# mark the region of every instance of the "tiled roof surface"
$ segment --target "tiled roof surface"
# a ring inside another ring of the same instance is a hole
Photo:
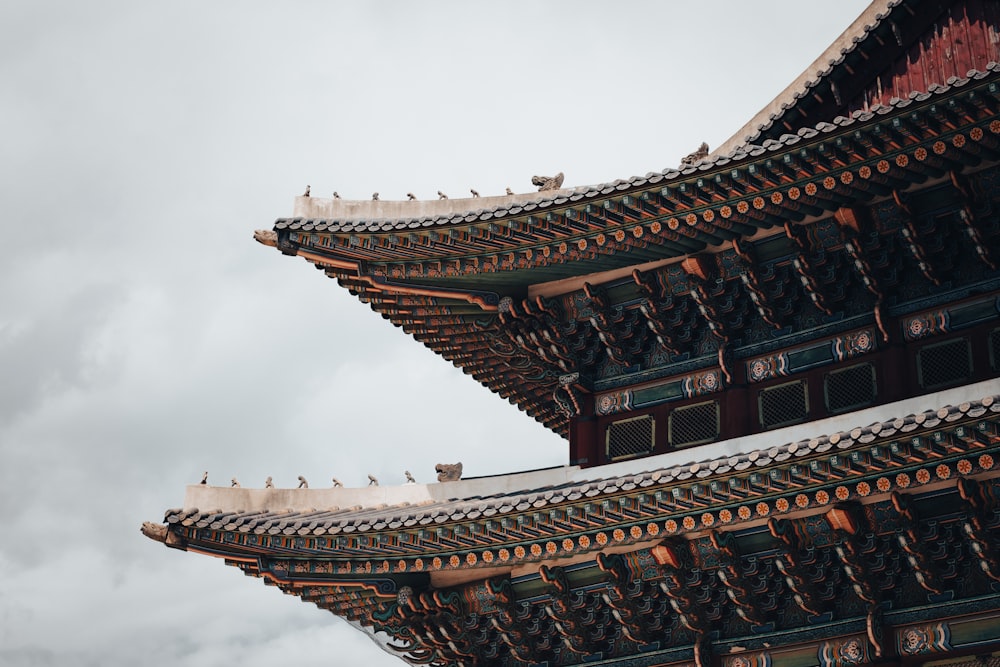
[[[167,510],[164,520],[166,524],[247,533],[297,535],[325,535],[427,526],[538,509],[563,502],[614,495],[635,489],[708,478],[715,475],[754,469],[765,469],[773,464],[823,453],[849,450],[857,446],[959,421],[987,417],[995,419],[1000,412],[1000,394],[978,400],[917,413],[833,434],[736,455],[632,474],[550,486],[483,497],[457,498],[420,505],[404,504],[363,509],[353,508],[332,508],[307,511],[272,510],[256,512],[234,512],[206,511],[195,508]]]
[[[840,131],[851,125],[865,123],[878,117],[896,113],[914,104],[945,96],[952,91],[982,80],[1000,72],[1000,63],[993,62],[983,71],[971,70],[965,78],[950,78],[945,85],[935,86],[929,91],[912,94],[909,98],[893,100],[891,104],[874,107],[868,111],[859,111],[847,116],[839,116],[828,122],[821,122],[814,127],[801,129],[795,134],[786,134],[775,140],[767,140],[758,145],[751,142],[724,155],[710,155],[694,165],[680,169],[667,168],[662,171],[601,184],[579,187],[569,192],[562,190],[554,195],[542,194],[534,201],[433,217],[365,220],[312,219],[306,218],[279,218],[274,225],[275,230],[295,230],[340,233],[374,233],[491,221],[524,214],[540,213],[563,206],[569,206],[628,192],[650,186],[679,180],[702,173],[713,171],[731,164],[780,152],[797,143]]]
[[[733,137],[737,141],[744,144],[752,144],[759,140],[760,136],[779,122],[786,112],[799,104],[801,100],[808,97],[874,33],[881,27],[897,8],[903,4],[903,0],[888,0],[883,12],[875,12],[870,23],[863,23],[844,45],[837,50],[832,47],[817,60],[805,74],[806,79],[798,86],[793,85],[781,93],[772,105],[777,104],[778,110],[770,113],[765,117],[757,116],[750,122],[751,126],[756,123],[753,133],[740,137]],[[843,37],[837,44],[845,43]],[[811,69],[817,66],[824,69]],[[823,62],[824,55],[828,59]]]

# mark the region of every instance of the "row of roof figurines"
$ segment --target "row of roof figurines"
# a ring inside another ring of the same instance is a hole
[[[564,175],[562,171],[553,176],[533,176],[531,180],[532,184],[537,187],[539,192],[561,189],[564,181]],[[681,159],[681,166],[692,166],[702,159],[708,156],[709,150],[708,144],[703,142],[697,150]],[[480,198],[480,193],[475,189],[470,187],[471,198]],[[450,197],[438,189],[437,194],[439,201]],[[311,186],[307,185],[302,197],[311,197]],[[408,192],[405,197],[411,201],[419,199],[412,192]],[[380,200],[379,192],[374,192],[371,198],[374,202]],[[505,195],[510,196],[515,194],[509,186],[506,189]],[[340,193],[333,191],[333,199],[341,199]]]
[[[455,464],[436,464],[437,482],[444,482],[457,481],[461,479],[463,464],[459,462]],[[298,475],[298,489],[309,489],[309,484],[304,476]],[[410,471],[404,471],[407,485],[417,483]],[[379,486],[379,481],[375,476],[368,474],[368,486]],[[271,489],[276,488],[272,477],[268,476],[265,481],[265,489]],[[231,478],[230,487],[235,488],[242,488],[241,484],[235,476]],[[331,479],[333,488],[344,487],[343,483],[335,477]],[[205,471],[199,485],[208,485],[208,472]]]

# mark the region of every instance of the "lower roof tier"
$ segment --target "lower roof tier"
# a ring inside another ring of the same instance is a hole
[[[801,665],[805,655],[834,666],[981,649],[1000,641],[1000,590],[1000,383],[992,381],[750,438],[710,445],[702,462],[682,461],[683,452],[587,469],[572,467],[438,484],[364,489],[231,489],[191,486],[185,508],[167,511],[164,525],[146,524],[144,532],[170,546],[211,555],[383,636],[410,662],[449,665],[697,664],[736,667],[736,656],[777,667]],[[823,655],[847,650],[862,652],[856,663]],[[219,506],[203,512],[192,504]]]

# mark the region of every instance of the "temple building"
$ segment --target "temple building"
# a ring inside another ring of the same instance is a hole
[[[312,264],[383,317],[568,442],[567,466],[464,480],[459,466],[440,466],[439,483],[318,489],[188,487],[184,505],[142,531],[167,546],[212,556],[350,621],[411,664],[520,666],[841,667],[869,664],[1000,666],[1000,0],[877,0],[804,74],[718,150],[694,152],[675,169],[594,186],[566,187],[562,175],[535,178],[539,192],[431,201],[356,201],[298,196],[292,215],[255,234],[259,242]]]

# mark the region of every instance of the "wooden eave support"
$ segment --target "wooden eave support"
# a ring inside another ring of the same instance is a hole
[[[967,518],[963,518],[960,523],[962,531],[969,543],[971,553],[977,558],[980,569],[992,580],[1000,582],[1000,549],[988,526],[995,509],[995,502],[984,493],[979,483],[969,478],[959,478],[957,482],[959,494],[967,508]]]
[[[940,285],[940,279],[932,263],[931,253],[924,247],[920,233],[916,226],[915,218],[902,193],[895,189],[892,194],[897,208],[900,212],[903,222],[903,227],[900,233],[904,244],[910,252],[924,276],[935,285]]]
[[[648,643],[664,632],[663,614],[649,614],[651,605],[643,605],[638,602],[642,589],[641,582],[633,581],[623,564],[621,556],[598,553],[597,558],[598,567],[609,575],[609,591],[601,597],[611,610],[614,617],[621,625],[622,632],[631,640],[638,643]]]
[[[967,180],[959,172],[951,171],[950,176],[952,184],[959,194],[964,205],[959,211],[958,220],[963,226],[967,236],[974,248],[978,257],[992,270],[996,270],[997,262],[991,249],[983,234],[978,218],[974,211],[979,208],[977,198],[974,194]],[[992,210],[991,203],[982,208]]]
[[[734,251],[743,263],[743,270],[740,274],[740,279],[746,288],[751,299],[758,313],[764,321],[776,328],[782,327],[765,291],[763,281],[759,275],[756,258],[751,247],[735,237],[732,243]]]
[[[916,511],[908,497],[893,491],[891,495],[892,502],[902,522],[902,527],[897,533],[898,541],[907,558],[919,585],[932,594],[940,594],[944,592],[944,587],[931,557],[927,552],[925,539],[921,537],[918,527],[918,519]]]
[[[623,321],[623,312],[616,312],[609,305],[602,291],[585,282],[583,288],[586,298],[595,314],[590,317],[590,322],[597,336],[610,358],[616,362],[627,366],[631,365],[624,343],[620,339],[615,327]]]
[[[837,210],[834,216],[844,237],[844,249],[852,261],[855,269],[867,289],[880,301],[884,298],[883,290],[877,275],[871,266],[862,246],[861,237],[867,230],[870,225],[867,220],[867,211],[860,207],[845,207]]]
[[[663,290],[650,286],[656,283],[655,279],[643,275],[637,268],[633,273],[633,279],[644,293],[644,303],[640,304],[639,310],[646,319],[647,325],[662,348],[671,354],[680,354],[681,350],[673,336],[672,329],[666,322],[667,313],[672,309],[673,299],[668,295],[662,295]],[[660,303],[666,303],[666,309],[661,308]]]
[[[812,251],[808,238],[800,228],[789,223],[785,223],[784,228],[786,235],[796,246],[798,250],[797,256],[791,264],[798,274],[804,290],[816,307],[828,315],[833,313],[827,302],[827,297],[820,282],[814,272],[812,262],[809,257]]]
[[[764,608],[764,602],[759,595],[755,595],[750,584],[746,579],[740,567],[740,559],[735,540],[731,533],[713,530],[708,532],[712,545],[715,550],[720,566],[716,573],[719,579],[726,588],[728,597],[736,605],[737,614],[749,623],[758,627],[766,624],[767,620],[763,613]]]
[[[808,614],[818,616],[827,610],[827,605],[813,583],[811,571],[817,564],[802,561],[803,548],[791,520],[770,518],[767,525],[771,534],[783,544],[779,554],[776,558],[775,564],[792,593],[791,597],[795,604]]]

